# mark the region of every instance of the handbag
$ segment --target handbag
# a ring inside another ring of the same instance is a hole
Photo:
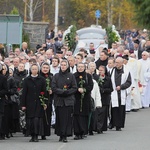
[[[20,104],[20,100],[18,95],[16,94],[10,96],[12,102],[17,103],[19,105]]]

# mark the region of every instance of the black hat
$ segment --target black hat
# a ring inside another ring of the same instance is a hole
[[[95,50],[90,50],[90,54],[95,54]]]
[[[129,60],[128,55],[123,55],[122,58],[126,60]]]
[[[38,49],[42,47],[42,46],[38,44],[36,47],[36,49]]]
[[[141,42],[137,39],[133,41],[135,42],[133,43],[139,44]]]
[[[63,54],[63,51],[56,51],[57,54]]]

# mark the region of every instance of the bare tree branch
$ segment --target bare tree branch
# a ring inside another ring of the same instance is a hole
[[[38,8],[42,6],[42,2],[41,2],[38,0],[35,5],[34,9],[33,10],[33,14],[37,9]]]

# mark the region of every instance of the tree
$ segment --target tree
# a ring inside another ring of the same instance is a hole
[[[15,7],[13,7],[12,12],[11,10],[10,14],[18,15],[19,13],[18,9]]]
[[[33,21],[34,17],[34,14],[36,10],[42,6],[43,2],[39,0],[34,1],[36,0],[29,0],[29,3],[28,0],[23,0],[27,6],[28,8],[29,16],[29,20],[32,21]]]
[[[136,15],[134,19],[136,20],[139,25],[145,28],[146,28],[150,29],[150,18],[149,20],[150,12],[150,1],[148,0],[131,0],[135,7],[135,11]]]

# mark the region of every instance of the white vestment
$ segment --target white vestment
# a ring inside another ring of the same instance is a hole
[[[141,85],[142,83],[143,89],[143,90],[141,94],[141,99],[142,107],[149,107],[149,101],[147,97],[147,93],[148,95],[147,90],[148,83],[146,79],[145,81],[146,77],[145,79],[145,73],[146,75],[148,71],[150,66],[150,60],[149,59],[145,60],[141,59],[139,60],[141,64],[140,81]]]
[[[111,97],[112,107],[119,107],[118,98],[118,94],[116,89],[115,78],[115,68],[112,73],[111,79],[112,81],[113,88],[113,92],[111,93]],[[125,83],[126,82],[129,75],[129,72],[126,67],[123,67],[124,71],[124,72],[121,77],[121,85]],[[125,90],[121,90],[121,105],[125,105],[126,103],[126,99],[129,91],[126,89]]]
[[[147,71],[147,72],[144,73],[144,79],[146,84],[145,85],[143,88],[143,92],[141,96],[142,98],[142,106],[145,107],[149,107],[150,103],[150,66],[148,70]]]

